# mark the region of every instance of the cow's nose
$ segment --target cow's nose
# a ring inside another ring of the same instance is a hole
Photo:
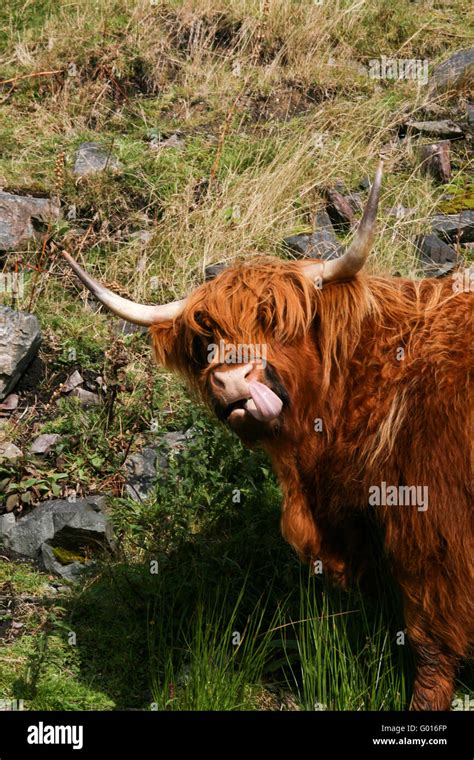
[[[234,365],[224,370],[223,369],[215,370],[211,373],[210,380],[213,389],[224,402],[229,403],[240,399],[249,397],[248,383],[258,378],[258,371],[257,366],[253,363],[249,363],[244,365]]]

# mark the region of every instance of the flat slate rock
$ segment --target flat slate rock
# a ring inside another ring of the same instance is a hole
[[[32,511],[16,520],[14,525],[7,524],[7,531],[0,535],[0,542],[9,550],[19,555],[39,559],[42,544],[46,542],[55,546],[61,546],[69,550],[83,551],[84,546],[90,547],[93,551],[99,547],[114,548],[113,532],[110,524],[102,511],[104,496],[90,496],[76,501],[60,500],[52,500],[38,505]]]
[[[85,176],[99,172],[107,169],[118,170],[122,168],[122,164],[104,148],[100,144],[93,142],[83,142],[77,151],[73,171],[76,176]]]
[[[193,437],[192,429],[185,431],[171,431],[161,436],[157,442],[156,446],[147,446],[139,452],[135,452],[126,459],[124,467],[127,480],[126,487],[127,494],[135,501],[141,502],[147,499],[153,491],[159,469],[167,469],[169,456],[178,453],[184,449],[188,440]]]
[[[0,306],[0,402],[4,399],[14,387],[29,364],[36,357],[41,341],[41,335],[38,320],[34,315],[24,312],[17,312],[8,307]]]
[[[45,455],[49,454],[55,445],[61,438],[60,434],[53,433],[51,434],[42,434],[35,439],[29,449],[29,454]]]
[[[421,168],[424,174],[430,174],[437,181],[443,183],[448,183],[451,177],[450,145],[450,141],[442,141],[435,143],[422,146],[420,149]]]
[[[100,398],[97,394],[80,387],[76,387],[68,394],[72,397],[78,398],[81,405],[86,407],[91,406],[98,406],[101,402]]]
[[[307,258],[328,260],[339,257],[343,251],[343,247],[338,243],[337,239],[333,240],[326,232],[321,230],[313,233],[306,233],[288,237],[283,240],[284,246],[291,250],[295,258]]]
[[[455,139],[463,137],[464,133],[462,128],[450,119],[444,119],[446,120],[432,121],[407,121],[407,127],[410,132],[416,134],[425,135],[431,137],[446,139]]]
[[[431,74],[429,82],[429,89],[430,93],[440,93],[449,90],[455,90],[459,89],[474,79],[474,49],[467,49],[458,51],[449,57],[447,60],[435,67]]]
[[[227,264],[223,263],[218,263],[214,264],[211,264],[205,267],[204,273],[205,277],[205,281],[211,280],[218,276],[219,274],[227,268]]]
[[[84,381],[81,375],[78,370],[76,370],[70,374],[62,386],[61,393],[67,393],[71,392],[75,388],[83,383]]]
[[[157,452],[154,448],[146,447],[141,452],[137,452],[129,456],[124,463],[124,467],[127,475],[126,492],[133,500],[140,502],[145,500],[152,491],[157,475],[156,463],[157,459]]]
[[[326,210],[333,224],[336,228],[348,229],[354,224],[355,219],[354,211],[350,202],[343,194],[334,189],[329,189],[326,194],[327,198],[327,203]]]
[[[0,462],[7,460],[14,461],[18,459],[23,456],[22,452],[14,443],[7,441],[2,441],[0,444]]]
[[[55,548],[44,542],[41,546],[41,558],[46,571],[62,577],[73,582],[77,581],[90,563],[75,561],[65,564],[59,562],[54,553],[54,549]]]
[[[34,224],[34,220],[46,223],[57,221],[60,215],[60,206],[49,199],[17,195],[6,192],[0,190],[0,251],[16,250],[24,243],[36,236]]]
[[[440,237],[448,242],[458,242],[465,244],[474,242],[474,210],[464,210],[457,214],[449,215],[438,214],[431,219],[432,227],[432,231]]]
[[[289,236],[283,240],[283,245],[292,252],[295,258],[301,258],[328,259],[335,258],[340,255],[342,248],[336,236],[333,224],[327,211],[323,209],[316,212],[313,219],[313,232],[303,233],[295,235]]]
[[[458,262],[458,258],[455,250],[445,242],[439,238],[434,234],[420,235],[415,242],[423,267],[427,276],[434,277],[440,277],[445,275],[456,267]]]

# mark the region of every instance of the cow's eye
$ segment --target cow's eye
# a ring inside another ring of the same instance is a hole
[[[208,339],[200,335],[195,335],[192,342],[192,348],[193,360],[198,363],[199,367],[203,367],[208,364],[208,355],[209,351],[208,346],[209,344]]]
[[[205,331],[208,338],[211,336],[211,323],[208,317],[205,313],[201,312],[196,312],[194,316],[195,321],[200,328]]]

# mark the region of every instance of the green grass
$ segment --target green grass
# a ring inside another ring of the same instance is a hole
[[[408,648],[395,646],[396,632],[402,627],[396,601],[380,588],[378,601],[355,590],[347,594],[328,587],[302,567],[279,535],[279,492],[263,455],[244,450],[224,429],[194,411],[188,414],[185,427],[194,432],[185,451],[170,459],[168,467],[160,471],[154,495],[140,505],[128,499],[115,499],[110,511],[119,543],[119,557],[103,565],[71,591],[42,599],[35,637],[26,632],[4,648],[9,666],[5,690],[10,698],[23,698],[28,709],[51,709],[63,700],[67,708],[85,709],[92,704],[102,709],[280,709],[290,694],[292,709],[399,709],[405,707],[412,670]],[[18,593],[25,586],[22,576],[12,575]],[[15,663],[23,638],[26,644],[19,663]],[[74,646],[68,643],[73,632]]]
[[[387,610],[372,609],[361,593],[354,592],[346,598],[333,592],[323,594],[322,599],[312,578],[300,585],[302,623],[296,628],[296,647],[297,657],[292,658],[298,673],[291,668],[299,700],[304,709],[357,710],[403,710],[409,702],[410,676],[409,657],[402,647],[394,646],[394,628],[387,627]]]

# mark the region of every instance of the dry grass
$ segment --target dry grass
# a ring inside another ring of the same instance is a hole
[[[451,5],[428,1],[419,3],[382,1],[317,3],[276,0],[139,1],[99,0],[92,10],[89,0],[72,2],[11,0],[0,27],[0,80],[14,80],[0,87],[1,111],[0,186],[49,196],[56,192],[54,169],[59,154],[66,153],[65,177],[60,192],[65,213],[75,206],[78,218],[49,231],[56,244],[78,251],[91,270],[135,299],[158,300],[179,296],[201,281],[206,264],[252,256],[256,252],[279,253],[279,243],[284,236],[308,228],[314,210],[322,204],[322,189],[338,180],[355,189],[361,178],[372,174],[380,153],[388,157],[379,226],[380,236],[370,265],[374,271],[420,274],[412,243],[446,190],[420,174],[414,142],[398,139],[398,128],[409,115],[418,113],[427,99],[427,87],[417,82],[374,81],[366,75],[368,61],[381,55],[429,60],[430,69],[452,51],[470,45],[465,20],[469,4],[461,0]],[[47,265],[33,301],[46,324],[59,313],[90,327],[88,315],[63,301],[61,281],[72,292],[76,281],[56,264],[47,245]],[[75,150],[83,140],[96,140],[123,162],[123,170],[79,180],[71,174]],[[176,128],[183,132],[183,148],[151,150],[150,135],[170,135]],[[462,185],[471,164],[465,148],[455,147],[453,186]],[[414,209],[410,218],[398,219],[387,212],[398,204]],[[22,259],[31,265],[38,263],[39,247],[31,243]],[[143,228],[153,236],[145,243],[132,235]],[[74,226],[89,230],[86,239],[70,234]],[[7,269],[19,258],[15,252],[4,261]],[[459,94],[457,106],[465,104],[467,92]],[[449,96],[441,96],[433,106],[443,106]]]

